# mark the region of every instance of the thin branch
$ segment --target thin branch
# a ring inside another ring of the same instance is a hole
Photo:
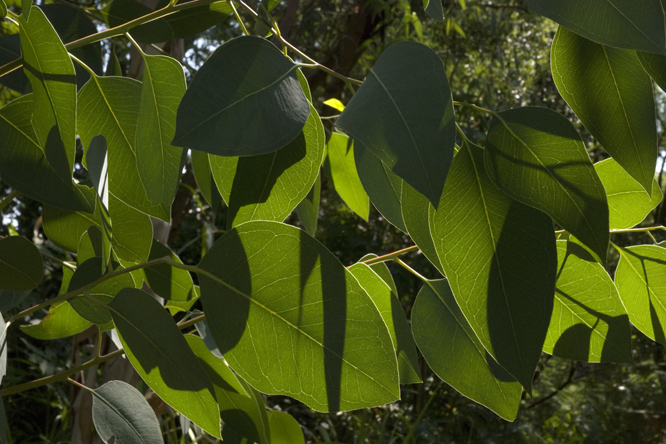
[[[575,373],[576,367],[575,362],[572,362],[570,368],[568,375],[566,380],[562,383],[552,392],[542,398],[538,399],[527,406],[527,408],[532,408],[547,401],[555,396],[565,388],[573,382],[573,377]]]
[[[391,253],[362,261],[364,263],[367,265],[373,265],[396,259],[398,257],[404,254],[418,250],[420,248],[415,245],[414,246],[408,247]]]
[[[13,190],[1,201],[0,202],[0,213],[5,210],[6,207],[12,202],[14,198],[18,197],[20,194],[17,190]]]

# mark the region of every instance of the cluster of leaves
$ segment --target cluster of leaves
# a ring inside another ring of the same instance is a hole
[[[51,382],[124,354],[144,381],[158,396],[215,438],[261,442],[304,442],[298,425],[288,414],[265,407],[260,393],[291,396],[317,411],[334,412],[379,406],[399,399],[401,385],[421,382],[417,347],[434,373],[464,395],[508,420],[515,420],[523,391],[529,392],[541,352],[585,362],[632,362],[630,322],[654,341],[664,344],[666,253],[663,245],[615,246],[610,234],[626,230],[657,231],[664,227],[636,228],[663,196],[654,176],[658,153],[652,81],[666,87],[665,13],[659,0],[635,8],[630,1],[527,1],[531,9],[561,24],[551,48],[552,76],[564,100],[612,158],[593,164],[573,123],[548,108],[518,108],[497,112],[453,99],[441,58],[427,46],[409,41],[386,47],[361,83],[315,62],[284,39],[269,13],[276,2],[263,2],[257,12],[243,2],[197,0],[159,4],[155,11],[129,0],[115,0],[98,13],[109,29],[97,33],[95,24],[78,9],[33,6],[25,0],[18,16],[0,0],[0,14],[16,25],[19,33],[0,40],[0,45],[21,55],[0,67],[0,82],[24,94],[0,108],[0,178],[11,190],[43,203],[42,223],[49,240],[77,258],[64,264],[60,295],[14,315],[1,330],[48,307],[48,313],[40,323],[20,326],[23,333],[45,340],[74,336],[94,325],[114,338],[119,349],[49,378],[2,390],[3,396]],[[370,203],[416,246],[380,257],[369,253],[347,268],[316,239],[322,164],[343,200],[363,219],[369,218]],[[167,222],[188,153],[200,192],[209,201],[225,203],[227,230],[194,265],[185,265],[169,247],[153,239],[152,217]],[[111,381],[91,391],[96,430],[104,442],[161,442],[161,429],[143,395],[125,382]],[[143,53],[142,44],[195,35],[233,14],[246,34],[236,6],[255,16],[257,34],[273,34],[282,50],[262,36],[246,35],[226,41],[205,61],[189,85],[177,60]],[[42,255],[35,245],[19,235],[0,238],[0,289],[17,297],[39,285],[44,275]],[[319,68],[357,89],[346,106],[339,101],[326,102],[340,111],[327,138],[302,68]],[[144,65],[141,81],[122,76],[113,55],[104,71],[99,41],[124,35],[138,49]],[[387,264],[391,259],[423,280],[408,323]],[[493,116],[483,148],[472,143],[456,121],[454,106]],[[423,278],[399,257],[418,248],[445,279]],[[609,244],[621,255],[613,280],[606,269]],[[442,19],[440,1],[425,3],[427,13]],[[304,229],[283,223],[295,209]],[[85,150],[82,165],[75,163],[78,139]],[[86,169],[87,180],[72,179],[76,167]],[[0,376],[7,371],[6,347],[0,361]]]

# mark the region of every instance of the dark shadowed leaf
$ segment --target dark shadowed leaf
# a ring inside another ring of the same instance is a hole
[[[204,152],[195,150],[190,152],[193,173],[199,190],[207,202],[213,210],[216,210],[220,204],[222,200],[221,196],[214,181],[211,170],[208,154]]]
[[[165,306],[175,311],[187,311],[196,301],[198,296],[195,291],[191,275],[188,271],[172,267],[167,264],[159,264],[145,269],[145,274],[148,284],[153,291],[167,301]],[[167,247],[153,239],[149,260],[161,258],[167,256],[180,263],[181,261],[178,256]]]
[[[567,359],[590,362],[633,362],[631,352],[631,331],[626,311],[620,300],[616,287],[603,267],[585,250],[575,243],[562,240],[557,242],[558,254],[558,273],[553,311],[547,336],[543,348],[545,352]]]
[[[529,391],[549,324],[553,303],[557,257],[552,220],[543,213],[511,199],[491,182],[483,165],[483,152],[474,146],[466,146],[457,154],[438,209],[430,221],[435,248],[458,305],[486,350]]]
[[[666,57],[663,55],[641,51],[637,51],[637,55],[644,69],[662,90],[666,90]]]
[[[635,52],[603,46],[586,39],[560,26],[553,42],[551,56],[553,78],[560,93],[585,126],[604,148],[646,191],[650,194],[657,158],[657,140],[655,110],[652,87],[649,77],[642,68]],[[660,16],[663,23],[663,12]]]
[[[369,198],[364,189],[358,174],[354,157],[354,150],[352,141],[346,135],[339,133],[333,133],[330,138],[327,144],[327,160],[326,162],[327,170],[333,182],[335,189],[340,196],[354,212],[367,221],[369,214]]]
[[[443,273],[441,262],[437,254],[432,234],[430,220],[434,216],[436,209],[428,199],[408,184],[404,184],[402,188],[401,203],[402,216],[409,234],[411,238],[430,262],[441,272]]]
[[[243,224],[228,232],[215,243],[202,260],[199,273],[203,303],[212,334],[221,352],[234,370],[256,388],[266,393],[290,395],[319,411],[339,411],[366,407],[390,402],[398,398],[398,367],[390,335],[374,303],[355,279],[326,248],[302,231],[290,226],[274,222],[257,221]]]
[[[33,243],[20,236],[11,236],[0,239],[0,289],[11,291],[26,291],[31,290],[41,283],[43,276],[43,265],[40,253]]]
[[[220,438],[219,411],[214,397],[212,384],[170,315],[155,299],[144,292],[136,289],[125,289],[118,294],[108,307],[111,312],[124,349],[131,363],[145,382],[167,403],[212,435]]]
[[[424,9],[427,14],[431,17],[435,19],[440,21],[444,20],[445,16],[444,17],[444,12],[441,0],[425,0],[424,5]]]
[[[660,0],[643,0],[638,8],[634,0],[587,0],[583,1],[575,0],[528,0],[527,4],[530,9],[555,21],[580,35],[601,44],[623,48],[644,50],[656,53],[666,54],[666,48],[664,22],[664,14]]]
[[[115,380],[106,383],[100,387],[92,391],[92,418],[97,432],[105,443],[112,442],[116,444],[163,444],[162,434],[159,424],[153,410],[146,400],[143,394],[130,385],[122,381]]]
[[[312,236],[315,237],[319,212],[321,191],[321,175],[318,175],[314,185],[303,200],[299,204],[296,208],[297,213],[305,231]]]
[[[467,397],[489,408],[506,420],[513,421],[516,417],[522,393],[522,386],[499,365],[486,351],[458,306],[446,280],[425,281],[417,297],[412,313],[412,327],[415,341],[431,369],[443,380]]]
[[[413,42],[401,42],[390,46],[381,54],[364,83],[354,96],[335,123],[357,142],[368,148],[393,172],[426,196],[437,207],[454,151],[455,131],[452,99],[442,61],[437,54],[426,46]]]
[[[484,152],[484,160],[487,172],[494,183],[512,198],[549,214],[558,224],[584,242],[605,264],[609,240],[608,225],[608,204],[603,186],[591,162],[583,143],[574,126],[562,115],[546,108],[515,108],[497,114],[490,127]]]
[[[229,41],[217,49],[197,72],[178,108],[176,131],[173,145],[200,150],[213,154],[227,156],[244,156],[270,153],[285,146],[300,134],[310,114],[310,107],[297,78],[295,65],[271,43],[264,39],[252,36],[243,36]]]

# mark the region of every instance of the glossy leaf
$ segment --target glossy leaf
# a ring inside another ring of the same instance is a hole
[[[39,339],[46,340],[64,338],[80,333],[90,327],[92,323],[79,315],[67,301],[54,304],[50,307],[47,315],[37,324],[25,325],[21,325],[21,330],[30,336]]]
[[[43,262],[39,251],[34,244],[21,236],[11,236],[0,239],[0,289],[11,291],[26,291],[31,290],[42,282],[43,274]]]
[[[587,362],[633,362],[631,350],[631,333],[628,316],[619,296],[615,285],[606,271],[590,254],[576,243],[561,240],[557,241],[558,255],[558,273],[553,311],[548,332],[543,349],[546,352],[562,358]]]
[[[620,296],[629,316],[631,323],[648,337],[666,346],[666,336],[664,332],[666,328],[666,248],[652,245],[639,245],[620,249],[620,259],[615,274],[615,282]]]
[[[652,193],[651,198],[644,190],[613,158],[598,162],[594,165],[607,193],[609,212],[609,225],[611,230],[631,228],[644,220],[647,215],[662,201],[662,193],[657,181],[653,178]]]
[[[92,418],[97,432],[105,443],[112,442],[116,444],[163,444],[162,434],[159,423],[153,410],[141,392],[125,382],[118,380],[113,380],[92,391]]]
[[[431,230],[438,255],[456,300],[480,341],[497,362],[503,367],[530,392],[533,372],[538,362],[552,311],[557,259],[552,220],[543,213],[513,200],[492,184],[484,169],[481,149],[468,145],[457,154],[438,209],[431,221]]]
[[[455,131],[452,99],[442,61],[437,54],[426,46],[413,42],[401,42],[390,46],[381,54],[363,85],[359,88],[335,124],[352,137],[356,144],[360,143],[369,149],[393,172],[426,196],[437,207],[454,151]]]
[[[401,384],[421,383],[417,351],[404,312],[396,293],[371,267],[359,261],[348,269],[372,299],[379,311],[391,337],[396,353]]]
[[[206,372],[214,387],[222,421],[224,422],[222,434],[225,441],[240,442],[245,438],[250,442],[257,442],[261,444],[269,443],[269,426],[266,409],[260,395],[253,389],[240,381],[222,358],[209,350],[201,338],[191,335],[185,335],[185,339]]]
[[[551,53],[551,62],[554,81],[560,93],[585,126],[604,148],[646,191],[650,194],[657,158],[657,143],[655,109],[652,89],[649,77],[641,67],[635,52],[607,47],[588,40],[560,26],[553,43]],[[663,22],[663,12],[659,17]]]
[[[176,268],[166,264],[159,264],[145,269],[145,274],[148,284],[153,291],[167,301],[166,307],[179,311],[186,311],[193,305],[197,298],[194,288],[194,284],[191,276],[188,271]],[[182,263],[176,254],[167,247],[153,239],[149,260],[157,259],[167,256],[176,261]]]
[[[325,136],[322,123],[313,107],[311,113],[300,135],[284,147],[272,153],[246,157],[230,157],[210,156],[211,170],[219,190],[229,207],[227,222],[229,228],[244,222],[254,220],[266,220],[283,221],[305,197],[316,181],[323,158],[325,146]]]
[[[301,230],[275,222],[247,222],[226,233],[208,252],[199,266],[203,271],[199,273],[203,303],[211,331],[216,343],[232,368],[257,389],[265,393],[290,395],[319,411],[340,411],[383,404],[398,398],[398,367],[390,335],[374,303],[355,279],[328,250]]]
[[[178,108],[176,131],[173,145],[200,150],[213,154],[227,156],[243,156],[263,154],[278,150],[299,136],[310,114],[310,106],[298,82],[295,65],[271,43],[264,39],[252,36],[246,36],[233,39],[219,47],[197,72]]]
[[[4,182],[29,197],[49,205],[67,210],[92,212],[95,206],[95,192],[88,187],[74,184],[71,178],[71,173],[65,161],[54,165],[48,160],[46,155],[39,143],[31,122],[33,106],[33,95],[26,95],[17,99],[0,109],[0,140],[4,140],[0,153],[0,174]],[[31,175],[26,175],[24,171],[30,171]]]
[[[300,202],[296,208],[297,213],[305,231],[312,236],[315,237],[319,213],[321,190],[321,175],[318,175],[315,183],[304,199]]]
[[[553,20],[563,26],[589,39],[601,44],[622,48],[643,50],[657,53],[666,54],[666,47],[664,23],[664,12],[661,5],[660,0],[643,0],[638,8],[634,0],[560,0],[556,1],[546,0],[528,0],[527,4],[530,9]]]
[[[327,165],[329,173],[336,191],[352,210],[367,222],[369,214],[369,198],[364,189],[358,174],[354,157],[354,149],[352,141],[345,135],[340,133],[333,133],[330,138],[327,144]]]
[[[219,411],[214,397],[212,384],[171,317],[155,299],[140,290],[128,288],[120,292],[108,306],[111,313],[126,354],[138,374],[163,400],[212,435],[220,438]]]
[[[486,169],[492,181],[507,194],[518,201],[547,213],[562,227],[584,242],[605,264],[609,240],[608,223],[608,204],[603,186],[591,162],[583,143],[574,126],[562,115],[546,108],[530,108],[515,108],[500,113],[494,118],[488,133],[484,158]]]
[[[357,141],[356,140],[354,154],[357,171],[364,188],[372,203],[385,219],[397,228],[405,232],[407,231],[403,218],[401,210],[401,192],[404,181],[379,160],[372,152]]]
[[[305,444],[305,441],[303,433],[299,424],[290,414],[280,411],[272,410],[268,412],[268,417],[270,428],[271,444]]]
[[[170,221],[170,213],[167,205],[151,205],[143,186],[137,166],[135,140],[141,96],[141,82],[127,78],[93,76],[89,82],[79,91],[77,128],[84,147],[88,147],[93,137],[100,134],[106,138],[108,154],[109,193],[124,203],[149,215],[154,216],[166,221]]]
[[[137,126],[140,130],[135,134],[136,157],[138,172],[150,202],[154,205],[170,206],[175,196],[181,171],[181,161],[183,150],[170,144],[175,132],[176,110],[186,90],[184,71],[181,64],[173,58],[165,56],[151,56],[143,54],[143,79]]]
[[[62,141],[63,153],[59,152],[53,156],[66,156],[61,160],[69,166],[66,177],[71,178],[75,154],[76,120],[76,78],[74,66],[64,45],[41,9],[31,6],[30,19],[23,17],[21,23],[21,47],[23,58],[23,68],[32,86],[33,92],[33,110],[32,121],[36,136],[42,147],[46,147],[51,128],[56,127]],[[46,154],[52,164],[56,162],[50,157],[47,149]]]
[[[486,351],[458,306],[446,280],[425,281],[418,295],[412,311],[412,328],[417,345],[431,369],[443,380],[467,397],[487,407],[506,420],[513,421],[516,417],[522,393],[522,386],[499,365]]]

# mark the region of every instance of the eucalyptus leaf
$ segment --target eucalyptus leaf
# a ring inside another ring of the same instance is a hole
[[[268,417],[270,428],[271,444],[305,444],[305,439],[301,427],[296,419],[289,414],[285,412],[274,410],[268,411]]]
[[[90,327],[92,323],[79,315],[67,301],[63,301],[52,305],[49,309],[48,314],[37,324],[25,325],[21,325],[21,331],[36,339],[48,340],[68,337],[79,333]]]
[[[606,271],[589,253],[574,242],[561,240],[557,242],[558,254],[558,272],[553,313],[543,349],[546,352],[562,358],[587,362],[633,362],[631,348],[631,332],[627,313],[620,299],[615,285]]]
[[[192,170],[199,190],[213,211],[217,209],[222,201],[222,198],[218,190],[212,175],[208,153],[200,151],[190,151]]]
[[[666,345],[666,286],[666,248],[652,245],[638,245],[619,249],[620,259],[615,274],[615,282],[621,299],[626,309],[632,324],[648,337],[661,344]]]
[[[144,397],[138,390],[125,382],[117,380],[113,380],[92,391],[92,418],[97,432],[105,443],[112,442],[116,444],[163,444],[162,434],[159,423],[153,410]]]
[[[401,210],[403,219],[410,237],[429,261],[442,273],[444,273],[441,262],[438,256],[433,237],[432,229],[430,221],[434,216],[436,209],[427,198],[408,184],[404,184],[402,188],[401,201]]]
[[[466,146],[457,154],[438,209],[430,221],[435,247],[457,303],[479,339],[490,355],[530,392],[533,374],[538,363],[552,312],[557,262],[557,256],[552,220],[543,213],[513,200],[493,184],[485,172],[481,150],[472,146]]]
[[[315,237],[319,213],[321,192],[321,174],[319,174],[313,186],[304,199],[300,202],[296,208],[297,213],[305,231],[313,237]]]
[[[197,72],[178,108],[175,138],[171,144],[223,156],[244,156],[271,153],[281,148],[299,136],[311,113],[311,107],[306,98],[297,79],[296,66],[271,43],[264,39],[252,36],[245,36],[230,40],[218,48]]]
[[[110,310],[126,355],[141,378],[166,402],[213,436],[220,438],[219,411],[214,395],[212,384],[172,318],[156,300],[141,290],[128,288],[120,292],[108,306]]]
[[[641,67],[636,52],[603,46],[586,39],[560,26],[554,40],[551,51],[551,62],[554,81],[560,93],[585,126],[604,148],[647,192],[651,193],[654,173],[658,154],[654,98],[650,78]],[[663,12],[660,12],[660,21],[664,20]]]
[[[427,14],[431,17],[439,21],[443,21],[445,17],[442,2],[442,0],[424,0],[424,9]]]
[[[159,264],[145,268],[145,275],[149,286],[156,294],[162,297],[167,301],[166,307],[178,311],[187,311],[196,302],[197,297],[191,275],[188,271],[176,268],[166,264]],[[150,255],[148,259],[152,260],[168,256],[173,260],[177,262],[182,263],[178,256],[167,247],[156,240],[153,240]]]
[[[4,1],[5,0],[0,0],[0,18],[3,18],[7,16],[7,7]]]
[[[340,133],[333,133],[329,139],[327,146],[327,159],[326,166],[336,191],[352,210],[367,222],[369,214],[369,198],[363,187],[356,168],[356,164],[354,158],[354,149],[352,141],[345,135]]]
[[[398,368],[395,353],[389,332],[372,300],[354,278],[328,250],[301,230],[277,222],[256,221],[242,224],[222,236],[207,253],[199,266],[202,300],[212,334],[221,352],[234,370],[256,388],[265,393],[290,395],[319,411],[341,411],[383,404],[398,398]]]
[[[10,237],[0,238],[0,289],[11,291],[26,291],[31,290],[42,282],[43,274],[43,264],[40,252],[33,243],[21,236],[8,236]]]
[[[424,45],[413,42],[401,42],[389,46],[381,55],[370,72],[369,76],[353,97],[336,122],[336,126],[342,129],[354,139],[357,147],[359,143],[371,151],[393,172],[426,196],[437,207],[454,152],[455,128],[452,98],[442,61],[436,53]]]
[[[467,397],[487,407],[506,420],[512,421],[516,418],[522,392],[522,386],[499,365],[486,351],[460,309],[446,280],[435,280],[424,282],[415,302],[412,313],[412,327],[416,343],[431,369],[443,380]]]
[[[610,158],[594,164],[596,170],[604,186],[607,195],[609,210],[609,223],[610,229],[625,229],[633,227],[644,220],[651,211],[659,205],[663,198],[661,190],[657,181],[653,178],[652,195],[648,195],[640,184],[633,179],[614,159]]]
[[[664,13],[660,0],[643,0],[638,8],[634,0],[560,0],[556,1],[546,0],[527,0],[527,4],[530,9],[553,20],[572,31],[598,43],[621,48],[636,49],[657,53],[666,54],[666,47],[664,23]]]
[[[604,264],[606,259],[609,240],[608,223],[608,205],[604,188],[591,162],[583,143],[574,126],[562,115],[546,108],[527,107],[500,112],[495,116],[488,132],[484,157],[487,172],[495,184],[514,199],[547,213],[561,226],[589,246]]]
[[[20,39],[19,34],[11,34],[13,35],[3,36],[0,39],[0,64],[4,65],[13,61],[21,58]],[[29,81],[22,70],[15,70],[0,77],[0,84],[12,89],[23,94],[27,94],[31,92],[32,88]]]
[[[642,66],[649,75],[662,90],[666,90],[666,56],[649,52],[637,51],[637,55]]]
[[[7,331],[11,324],[11,322],[6,322],[2,314],[0,312],[0,383],[7,372],[7,360],[8,352],[7,335]]]

